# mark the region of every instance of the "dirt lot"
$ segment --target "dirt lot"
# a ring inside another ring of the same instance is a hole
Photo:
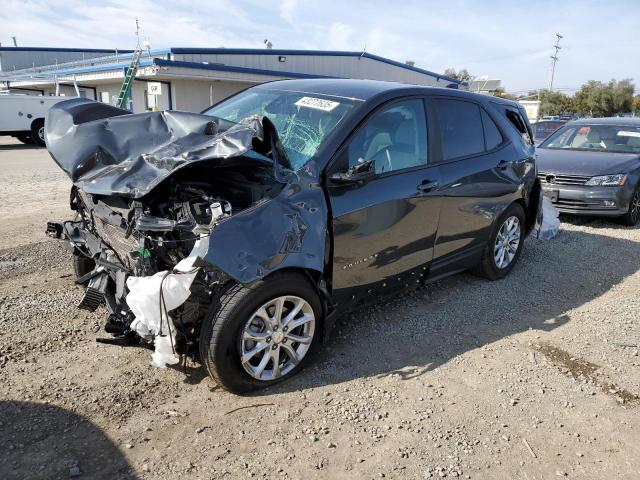
[[[196,364],[184,371],[152,367],[149,350],[95,344],[106,311],[91,314],[75,309],[82,292],[72,282],[69,253],[61,242],[49,240],[42,234],[47,218],[65,216],[68,182],[45,151],[2,140],[0,156],[0,479],[86,478],[90,479],[347,478],[403,478],[546,479],[561,477],[585,479],[640,479],[640,368],[639,346],[640,230],[594,220],[563,222],[560,236],[547,243],[528,238],[521,262],[507,280],[491,283],[463,273],[343,320],[313,365],[290,382],[255,395],[240,397],[220,391]]]

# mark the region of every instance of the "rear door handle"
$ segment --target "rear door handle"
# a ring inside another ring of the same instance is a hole
[[[425,180],[420,184],[417,187],[418,190],[422,192],[428,192],[438,187],[440,182],[434,181]]]
[[[500,170],[506,170],[509,164],[510,163],[504,160],[502,160],[498,163],[497,168]]]

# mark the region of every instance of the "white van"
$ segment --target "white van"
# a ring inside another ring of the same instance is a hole
[[[0,95],[0,135],[13,136],[24,143],[34,144],[45,146],[44,134],[45,122],[46,115],[50,107],[61,101],[69,99],[73,97],[55,96],[11,95]]]

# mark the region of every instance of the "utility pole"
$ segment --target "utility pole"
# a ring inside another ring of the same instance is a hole
[[[549,87],[549,91],[552,91],[556,64],[559,58],[558,53],[561,48],[559,44],[561,39],[563,38],[563,35],[556,33],[557,40],[554,46],[555,52],[550,58],[552,59],[551,73],[550,78]]]

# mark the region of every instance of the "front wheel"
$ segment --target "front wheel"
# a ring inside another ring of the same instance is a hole
[[[242,393],[271,385],[293,376],[309,361],[319,344],[322,321],[322,307],[316,291],[307,279],[301,274],[278,274],[249,286],[235,285],[222,295],[219,308],[208,314],[203,322],[200,338],[200,352],[201,360],[211,376],[226,389],[235,393]]]
[[[524,234],[526,222],[524,211],[519,204],[515,203],[508,207],[495,223],[493,231],[485,250],[481,261],[476,271],[480,275],[491,280],[496,280],[505,277],[514,267],[520,255],[524,241]]]
[[[640,220],[640,186],[638,186],[634,192],[629,207],[628,211],[625,215],[620,218],[620,222],[625,225],[629,226],[633,226],[637,225]]]

